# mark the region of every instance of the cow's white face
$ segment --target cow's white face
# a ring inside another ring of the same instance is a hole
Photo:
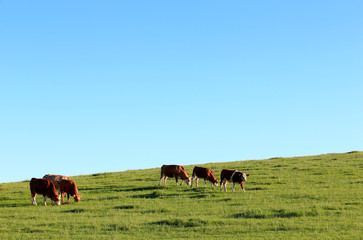
[[[191,185],[191,182],[190,177],[187,179],[183,181],[185,181],[187,185]]]
[[[242,181],[242,182],[247,181],[247,175],[244,173],[243,172],[241,177]]]

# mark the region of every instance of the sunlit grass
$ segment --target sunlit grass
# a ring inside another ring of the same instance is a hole
[[[363,195],[362,178],[363,152],[355,152],[343,154],[331,154],[307,157],[285,158],[276,158],[258,161],[247,161],[207,164],[203,165],[212,169],[218,178],[220,171],[224,168],[240,169],[252,175],[245,184],[245,194],[239,187],[235,193],[231,193],[231,184],[227,185],[230,192],[220,192],[218,187],[203,187],[175,186],[175,181],[169,178],[167,186],[157,186],[161,172],[159,168],[143,170],[77,176],[71,177],[77,184],[82,198],[80,203],[69,201],[58,207],[50,205],[49,200],[47,208],[42,205],[42,196],[37,198],[38,206],[31,206],[29,181],[0,184],[0,239],[47,239],[56,237],[79,239],[164,239],[168,238],[191,239],[210,239],[214,237],[233,239],[359,239],[362,235],[362,199]],[[194,166],[184,166],[190,175]]]

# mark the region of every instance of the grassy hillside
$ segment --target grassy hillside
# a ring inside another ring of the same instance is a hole
[[[201,165],[212,169],[218,178],[220,171],[224,168],[239,169],[252,175],[245,184],[245,194],[238,187],[235,193],[231,192],[231,184],[227,184],[229,192],[220,192],[218,187],[213,189],[208,184],[206,189],[202,180],[198,188],[186,186],[175,186],[175,180],[169,178],[166,186],[157,186],[160,175],[160,168],[151,169],[71,177],[77,184],[82,198],[80,203],[76,203],[72,200],[60,206],[51,206],[48,199],[46,208],[42,204],[42,196],[37,196],[38,206],[31,206],[29,181],[4,184],[0,184],[0,239],[48,239],[52,238],[83,239],[208,239],[216,238],[235,239],[363,239],[363,209],[362,204],[363,190],[362,183],[363,151],[342,154],[330,154],[315,156],[221,163],[216,163]],[[194,166],[184,166],[190,175]]]

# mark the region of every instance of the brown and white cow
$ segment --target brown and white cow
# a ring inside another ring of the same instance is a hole
[[[51,180],[54,183],[55,187],[58,191],[60,194],[60,182],[63,180],[70,180],[70,178],[66,176],[60,175],[50,174],[48,174],[42,177],[45,179]]]
[[[79,202],[81,197],[78,193],[78,190],[76,184],[71,180],[61,180],[60,183],[60,190],[61,194],[62,202],[64,202],[64,196],[66,192],[67,194],[67,200],[69,200],[69,196],[72,196],[76,202]]]
[[[159,187],[160,185],[162,180],[164,179],[164,185],[166,185],[166,179],[169,177],[175,177],[176,181],[176,185],[178,185],[178,179],[182,179],[183,180],[181,184],[179,185],[182,185],[184,180],[187,184],[188,185],[190,185],[190,179],[187,174],[184,167],[179,165],[163,165],[161,168],[161,175],[159,183]]]
[[[205,186],[206,188],[206,184],[207,180],[210,182],[212,187],[214,186],[218,186],[218,181],[210,168],[200,167],[196,166],[195,168],[194,166],[191,182],[191,186],[193,185],[193,181],[195,178],[196,182],[196,186],[198,187],[198,182],[199,178],[203,178],[204,180]]]
[[[233,187],[232,192],[236,191],[235,190],[235,184],[237,183],[242,186],[241,187],[243,191],[244,192],[245,192],[244,185],[243,187],[243,182],[247,181],[247,177],[251,175],[240,172],[242,171],[234,170],[224,169],[221,171],[221,175],[220,180],[221,180],[220,191],[222,191],[222,186],[224,186],[224,189],[226,193],[227,191],[226,186],[227,182],[231,182],[233,183]]]
[[[35,198],[37,194],[42,194],[43,196],[44,204],[46,207],[46,197],[48,197],[51,199],[52,205],[54,205],[54,201],[56,205],[60,205],[60,197],[58,194],[52,181],[45,179],[32,178],[30,182],[30,185],[31,197],[33,205],[37,205],[36,200]]]

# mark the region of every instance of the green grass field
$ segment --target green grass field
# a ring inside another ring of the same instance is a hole
[[[242,192],[240,187],[236,188],[236,192],[232,194],[232,185],[228,184],[228,193],[220,192],[219,187],[211,188],[209,183],[204,188],[204,181],[200,180],[198,188],[185,185],[175,187],[175,179],[168,178],[167,186],[158,186],[161,168],[110,173],[104,173],[70,177],[75,181],[82,196],[81,202],[75,203],[73,199],[59,206],[51,206],[49,198],[46,207],[42,204],[42,196],[37,196],[37,207],[31,204],[29,181],[0,184],[0,239],[52,239],[56,238],[67,239],[363,239],[363,209],[362,205],[363,189],[362,169],[363,165],[363,152],[352,152],[341,154],[330,154],[315,156],[232,162],[200,165],[211,168],[219,180],[220,171],[224,168],[239,169],[251,175],[245,185],[246,193]],[[194,165],[184,166],[190,175]]]

